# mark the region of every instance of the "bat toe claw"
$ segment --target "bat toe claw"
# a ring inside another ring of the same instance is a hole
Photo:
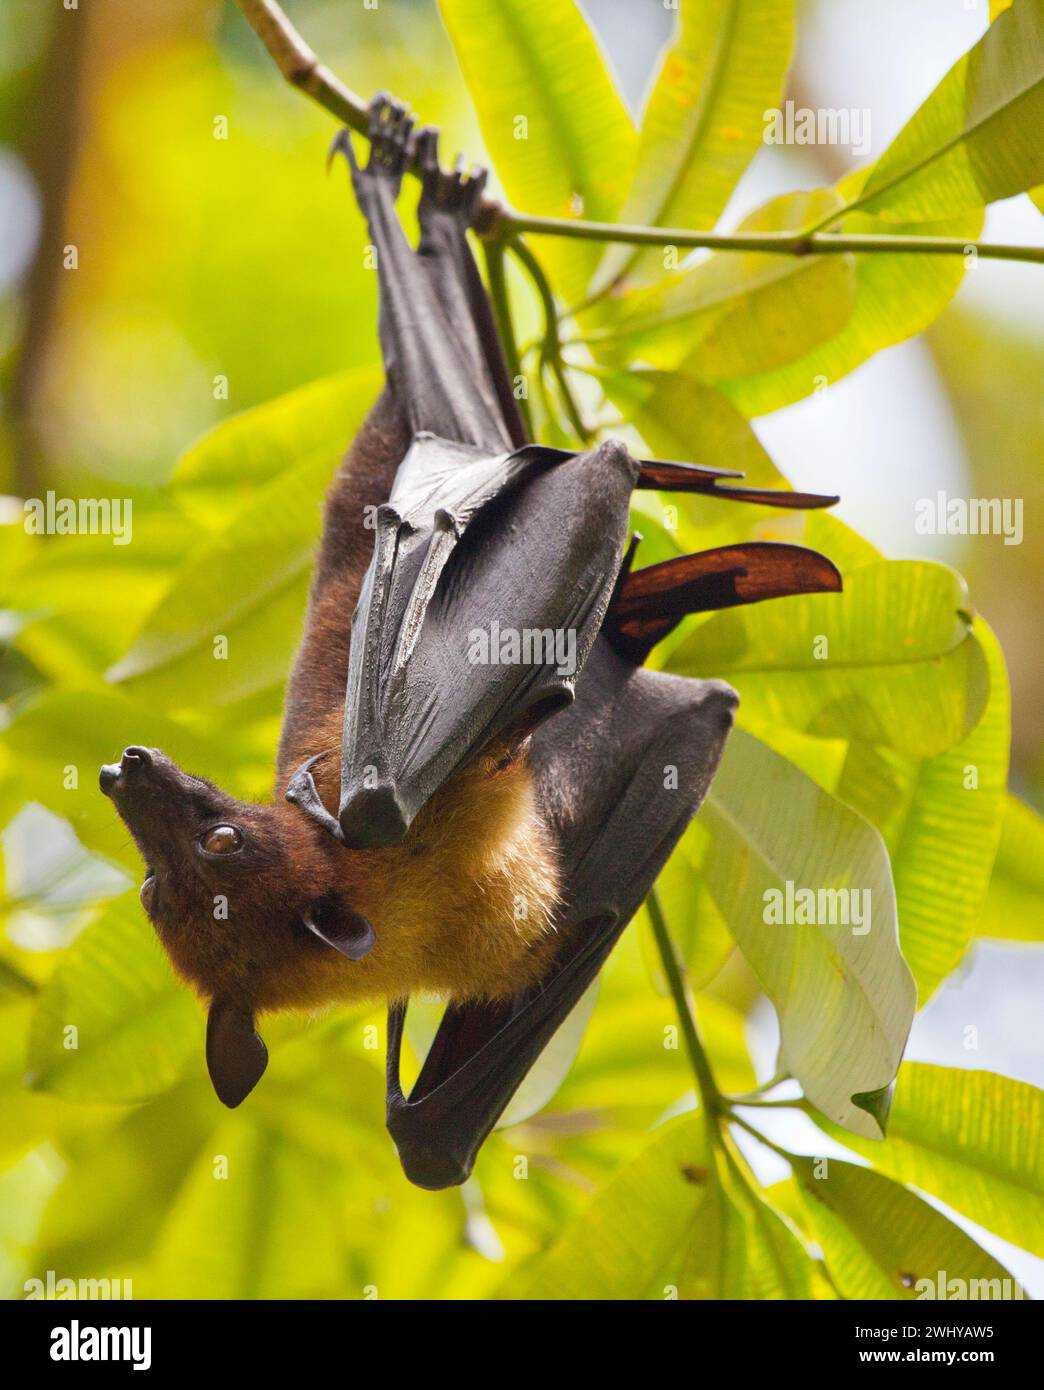
[[[286,788],[285,799],[295,805],[314,820],[338,840],[342,841],[341,829],[336,818],[328,811],[322,800],[310,769],[322,754],[318,754],[307,760],[291,777]]]

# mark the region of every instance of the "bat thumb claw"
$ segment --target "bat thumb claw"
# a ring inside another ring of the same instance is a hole
[[[338,154],[343,155],[353,170],[358,167],[348,128],[344,127],[337,132],[328,150],[326,161],[326,171],[329,172]]]

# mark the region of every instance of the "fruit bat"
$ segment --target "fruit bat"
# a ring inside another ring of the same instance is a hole
[[[617,440],[578,452],[528,442],[467,234],[486,175],[440,168],[435,130],[416,131],[402,106],[381,94],[371,105],[368,161],[360,168],[346,132],[338,138],[376,255],[385,385],[329,490],[303,637],[288,684],[273,805],[247,805],[179,768],[158,750],[132,745],[99,776],[148,865],[140,898],[173,965],[207,1002],[206,1061],[218,1099],[234,1108],[253,1090],[268,1063],[257,1015],[362,1000],[388,1001],[387,1122],[408,1178],[433,1190],[466,1180],[477,1152],[536,1058],[594,978],[703,799],[721,754],[738,698],[728,685],[645,670],[647,654],[686,614],[800,593],[840,589],[840,575],[824,556],[790,544],[738,544],[634,570],[635,539],[628,540],[629,499],[634,488],[677,490],[782,507],[820,507],[837,499],[737,486],[734,472],[666,461],[636,461]],[[409,1097],[400,1088],[398,1060],[408,998],[423,992],[446,1000],[444,1017]],[[408,242],[395,208],[407,166],[421,175],[418,246]]]

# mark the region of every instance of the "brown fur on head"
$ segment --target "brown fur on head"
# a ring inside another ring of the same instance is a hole
[[[490,750],[443,788],[418,817],[402,844],[391,849],[350,851],[290,804],[256,805],[236,800],[201,778],[185,773],[159,751],[130,747],[119,762],[102,769],[101,784],[131,832],[148,866],[141,899],[176,970],[208,1000],[221,998],[249,1012],[297,1007],[315,1008],[340,999],[392,999],[423,990],[454,998],[507,996],[539,977],[549,960],[551,918],[557,903],[557,869],[524,757],[504,758],[502,750]],[[359,927],[371,924],[377,940],[362,959],[351,959],[328,943]],[[338,759],[330,756],[316,772],[321,793],[332,794]]]

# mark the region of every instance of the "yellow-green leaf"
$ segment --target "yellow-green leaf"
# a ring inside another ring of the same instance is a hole
[[[165,1090],[178,1078],[194,1048],[202,1049],[203,1021],[198,1004],[176,978],[133,893],[116,901],[65,950],[54,974],[39,995],[30,1035],[28,1070],[32,1088],[87,1102],[137,1102]]]
[[[718,1147],[708,1142],[702,1117],[694,1115],[665,1126],[594,1198],[551,1248],[522,1269],[501,1292],[517,1299],[562,1300],[748,1299],[809,1297],[811,1262],[795,1231],[744,1181],[735,1175]]]
[[[479,118],[483,139],[510,200],[520,210],[537,215],[613,220],[627,189],[637,152],[637,135],[596,40],[575,0],[560,0],[550,7],[542,0],[502,0],[494,6],[482,0],[439,0],[439,6]],[[597,245],[569,239],[533,239],[557,292],[573,303],[581,296],[602,252]]]
[[[1003,656],[992,631],[979,619],[975,628],[989,667],[989,699],[981,719],[966,737],[946,751],[926,760],[911,760],[891,751],[852,744],[836,794],[878,826],[889,848],[896,886],[902,948],[918,985],[921,1004],[964,957],[982,912],[1002,828],[1010,737],[1010,699]]]
[[[682,5],[678,35],[665,53],[642,118],[635,176],[617,220],[624,223],[700,229],[714,227],[738,180],[764,138],[764,111],[776,105],[782,93],[793,43],[794,0],[703,0]],[[596,276],[596,285],[611,282],[625,271],[631,279],[662,272],[662,257],[657,251],[636,254],[630,247],[610,246]]]
[[[978,931],[981,936],[1031,942],[1044,940],[1044,822],[1039,814],[1013,796],[1008,796],[1005,802],[998,849]]]
[[[1044,4],[1039,0],[1017,0],[992,22],[980,41],[954,66],[876,164],[854,206],[901,221],[930,221],[1033,188],[1044,180],[1044,151],[1039,133],[1044,121]]]
[[[913,1018],[916,989],[899,949],[891,871],[879,832],[797,769],[740,728],[734,731],[699,817],[712,839],[704,861],[704,878],[732,933],[780,1017],[782,1066],[801,1081],[805,1094],[832,1119],[859,1134],[876,1137],[883,1132],[888,1089],[895,1077]],[[798,894],[811,892],[812,912],[799,903]]]
[[[1044,1170],[1044,1094],[1034,1086],[986,1071],[964,1070],[907,1062],[900,1070],[895,1087],[887,1140],[879,1144],[839,1133],[840,1140],[869,1159],[879,1171],[933,1195],[978,1224],[1031,1252],[1044,1256],[1044,1198],[1041,1191],[1041,1175]]]
[[[670,654],[669,668],[685,675],[726,677],[741,693],[740,719],[752,727],[784,724],[798,731],[826,737],[858,738],[921,756],[943,751],[961,739],[981,716],[989,686],[985,660],[967,617],[968,597],[961,577],[949,568],[929,562],[881,562],[859,566],[847,576],[842,594],[804,595],[721,612],[703,624]]]
[[[837,1159],[813,1160],[790,1156],[814,1236],[824,1253],[827,1268],[843,1298],[858,1300],[915,1300],[926,1296],[935,1297],[940,1284],[965,1298],[1021,1297],[1018,1282],[960,1228],[904,1186],[876,1172]]]

